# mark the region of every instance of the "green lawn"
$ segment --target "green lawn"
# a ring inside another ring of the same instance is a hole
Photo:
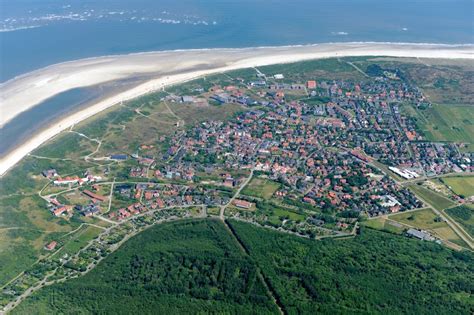
[[[430,209],[422,209],[422,210],[410,212],[395,214],[397,215],[391,215],[390,219],[421,229],[433,229],[448,226],[443,220],[437,219],[439,217]]]
[[[450,188],[455,194],[466,197],[470,197],[470,196],[474,195],[474,176],[469,176],[463,177],[460,176],[456,177],[448,177],[442,178],[443,183],[450,187]]]
[[[472,205],[468,206],[465,205],[452,208],[446,209],[445,211],[449,216],[462,225],[467,232],[472,236],[474,237],[474,206]]]
[[[264,179],[260,178],[253,178],[249,184],[242,190],[242,194],[246,195],[253,196],[265,199],[270,199],[273,195],[279,188],[280,184],[271,180]]]
[[[61,249],[56,255],[56,257],[60,257],[65,254],[73,255],[86,246],[88,243],[90,241],[99,235],[103,230],[99,228],[92,226],[84,226],[73,234],[69,238]]]
[[[444,105],[433,104],[432,107],[425,109],[416,109],[410,105],[404,105],[403,108],[407,114],[414,117],[418,128],[425,136],[427,140],[434,141],[444,141],[474,143],[474,110],[472,106],[466,106]]]
[[[439,210],[443,210],[444,209],[455,205],[456,204],[452,201],[430,190],[425,188],[420,185],[414,184],[408,186],[415,194],[423,200],[432,205],[435,209]]]
[[[383,218],[379,217],[381,218],[372,219],[364,221],[362,224],[364,226],[377,230],[390,232],[396,234],[401,234],[408,227],[406,227],[402,225],[397,222]]]
[[[304,220],[305,218],[305,216],[301,214],[297,213],[281,208],[275,208],[273,211],[275,217],[279,218],[279,219],[283,218],[287,218],[299,222]]]

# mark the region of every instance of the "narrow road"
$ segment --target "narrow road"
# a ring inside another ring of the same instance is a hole
[[[427,204],[430,209],[436,214],[444,220],[453,230],[469,247],[472,250],[474,250],[474,243],[472,239],[469,234],[468,234],[455,222],[449,217],[447,216],[442,212],[438,210],[429,202],[421,197],[417,195],[417,197]]]
[[[240,193],[245,186],[249,183],[253,176],[254,170],[254,168],[252,168],[249,176],[242,184],[237,191],[232,197],[226,205],[220,207],[220,214],[219,216],[221,220],[224,220],[224,216],[225,210],[236,198]]]
[[[283,308],[283,307],[278,301],[275,296],[275,293],[271,290],[260,269],[256,263],[255,262],[257,269],[257,276],[266,289],[268,297],[270,297],[278,309],[279,313],[283,315],[283,314],[287,314],[286,313]],[[245,256],[250,257],[250,253],[248,252],[235,234],[233,230],[228,224],[227,220],[223,220],[224,227],[225,227],[228,232],[235,241],[237,245],[240,250]]]
[[[362,70],[354,64],[351,62],[347,62],[347,64],[349,64],[351,66],[366,77],[369,77],[369,75],[368,75]]]

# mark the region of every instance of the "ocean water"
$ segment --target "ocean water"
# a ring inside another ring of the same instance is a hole
[[[147,79],[147,77],[138,77],[138,78],[118,80],[87,87],[71,89],[56,95],[42,102],[30,109],[21,113],[10,121],[0,129],[0,158],[4,156],[18,146],[32,135],[53,122],[72,112],[77,111],[90,105],[100,100],[114,95],[118,91],[122,91],[134,87]]]
[[[149,51],[196,48],[249,47],[360,41],[463,44],[474,44],[473,0],[132,0],[0,0],[0,83],[25,73],[56,63],[88,57]],[[101,86],[70,90],[56,96],[19,115],[0,129],[0,158],[20,144],[32,134],[68,113],[82,108],[106,95],[135,82],[113,82]]]
[[[0,0],[0,83],[22,74],[52,64],[86,57],[147,51],[198,48],[267,46],[334,42],[365,41],[444,43],[453,44],[474,43],[473,0],[264,0],[134,0]]]

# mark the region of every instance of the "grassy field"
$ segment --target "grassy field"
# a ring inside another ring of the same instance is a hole
[[[52,216],[45,208],[45,202],[36,195],[29,196],[12,196],[1,199],[0,214],[0,286],[6,283],[13,277],[31,266],[40,256],[43,248],[46,243],[51,240],[73,230],[78,225],[74,223],[69,223],[63,219]]]
[[[280,184],[271,180],[264,179],[260,178],[253,178],[249,184],[242,190],[242,194],[246,195],[253,196],[265,199],[270,199],[280,186]]]
[[[466,231],[473,237],[474,237],[474,206],[472,205],[462,205],[464,206],[460,206],[452,208],[446,209],[445,212],[452,218],[460,224],[461,224]]]
[[[72,255],[76,253],[87,245],[89,241],[90,241],[99,235],[102,229],[92,226],[84,226],[69,237],[62,248],[56,253],[56,257],[60,257],[65,254]]]
[[[377,218],[368,220],[363,222],[362,225],[370,228],[382,231],[384,231],[396,234],[402,234],[405,229],[406,231],[407,227],[397,222],[381,217]]]
[[[443,210],[444,209],[455,205],[455,203],[448,199],[430,190],[425,188],[420,185],[414,184],[408,186],[414,193],[424,201],[432,205],[435,209],[439,210]]]
[[[417,109],[410,105],[404,105],[402,108],[407,114],[415,118],[418,129],[420,130],[427,140],[434,141],[442,141],[459,142],[472,143],[474,140],[473,133],[474,135],[474,111],[472,106],[443,105],[433,104],[432,107],[425,109]]]
[[[393,215],[390,216],[390,219],[394,221],[399,222],[407,226],[411,226],[418,229],[426,230],[430,232],[435,236],[443,240],[455,243],[455,244],[466,247],[467,246],[462,240],[454,231],[452,228],[430,209],[423,209],[421,210]]]
[[[474,195],[474,176],[468,176],[464,177],[446,177],[442,178],[442,182],[448,186],[450,187],[450,188],[455,194],[466,197],[469,197]]]
[[[433,229],[441,227],[445,227],[448,225],[443,221],[430,209],[422,209],[422,210],[398,214],[390,216],[390,219],[421,229],[430,230],[428,229]]]
[[[78,159],[91,153],[95,150],[98,144],[95,142],[74,133],[65,132],[58,135],[54,141],[55,145],[49,146],[44,146],[35,151],[34,154],[37,155],[52,158],[57,158]]]
[[[276,224],[281,221],[287,218],[288,219],[299,222],[303,221],[306,217],[304,215],[291,211],[281,208],[277,207],[273,209],[273,215],[268,219],[272,222]]]

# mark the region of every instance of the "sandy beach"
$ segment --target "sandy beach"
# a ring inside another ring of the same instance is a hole
[[[0,174],[3,175],[25,156],[36,148],[62,131],[114,105],[160,89],[167,86],[183,82],[207,75],[236,69],[322,58],[356,56],[378,56],[457,59],[474,59],[474,45],[468,45],[402,44],[378,43],[345,43],[343,44],[324,44],[303,46],[269,47],[238,49],[212,49],[157,52],[92,58],[57,64],[17,77],[0,85],[0,128],[16,116],[49,98],[68,90],[141,75],[153,75],[152,79],[135,87],[100,101],[57,122],[30,138],[0,160]]]

